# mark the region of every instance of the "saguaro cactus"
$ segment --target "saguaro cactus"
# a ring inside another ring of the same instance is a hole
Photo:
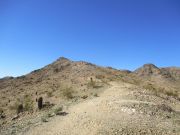
[[[90,78],[91,82],[93,82],[93,78],[92,77]]]
[[[17,114],[21,113],[22,111],[23,113],[24,108],[22,104],[21,104],[17,106]]]
[[[43,98],[41,96],[38,100],[38,109],[40,109],[40,111],[43,107]]]

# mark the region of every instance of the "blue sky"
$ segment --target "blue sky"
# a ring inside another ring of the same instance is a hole
[[[104,66],[111,66],[120,69],[126,69],[133,70],[146,63],[153,63],[160,67],[173,66],[180,66],[180,0],[0,0],[0,77],[7,76],[18,76],[42,67],[52,62],[61,56],[63,56],[73,60],[82,60],[87,61]]]

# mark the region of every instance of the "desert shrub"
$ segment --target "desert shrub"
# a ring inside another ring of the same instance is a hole
[[[55,68],[54,71],[56,73],[58,73],[60,70],[57,68]]]
[[[74,92],[72,88],[72,87],[68,88],[67,88],[63,90],[63,96],[68,99],[72,99],[73,97],[73,92]]]
[[[92,81],[88,83],[88,86],[92,88],[95,88],[96,86],[95,82],[93,81]]]
[[[22,102],[18,101],[20,100],[18,98],[17,100],[14,104],[9,107],[10,110],[12,110],[16,111],[17,114],[21,113],[21,111],[22,113],[24,108]]]
[[[157,88],[152,84],[147,84],[143,86],[143,88],[148,90],[152,92],[154,95],[159,96],[164,93],[164,89],[162,88]]]
[[[165,91],[165,94],[169,96],[176,97],[178,97],[178,92],[176,91]]]
[[[87,99],[88,97],[88,95],[85,95],[80,98],[84,99]]]
[[[169,106],[164,104],[160,104],[159,106],[158,104],[158,109],[160,109],[164,111],[171,112],[175,111]]]
[[[96,78],[99,79],[104,79],[106,77],[103,75],[96,75]]]
[[[53,92],[52,91],[48,91],[47,94],[48,97],[52,97],[53,96]]]
[[[98,97],[98,94],[96,93],[95,92],[94,97]]]
[[[153,91],[151,90],[155,91],[157,89],[151,84],[147,84],[142,87],[145,89],[150,90]]]
[[[16,78],[18,79],[23,79],[27,77],[23,75],[24,76],[20,76]]]
[[[48,116],[47,115],[43,115],[41,118],[41,121],[44,122],[48,122]]]
[[[154,86],[152,85],[154,84],[148,84],[142,87],[153,92],[156,96],[160,96],[162,94],[169,96],[176,97],[178,97],[178,92],[176,91],[171,90],[167,90],[164,88],[157,88]]]
[[[30,97],[26,97],[28,98],[25,98],[24,103],[24,110],[27,111],[32,111],[33,109],[33,101]]]
[[[92,79],[94,78],[91,78],[87,85],[89,88],[95,88],[96,86],[96,82]]]
[[[47,112],[47,117],[50,118],[54,116],[50,111],[48,114]]]
[[[40,71],[42,69],[39,69],[32,71],[32,73],[36,73]]]
[[[63,106],[59,107],[54,110],[54,114],[57,115],[61,112],[63,111],[63,107],[61,107]]]
[[[108,66],[107,68],[109,69],[113,69],[113,67]]]

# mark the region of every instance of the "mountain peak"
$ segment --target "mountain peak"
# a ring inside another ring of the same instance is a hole
[[[144,68],[154,68],[158,69],[159,68],[155,65],[151,63],[146,63],[148,64],[144,64],[143,67]]]
[[[136,74],[140,76],[145,76],[158,75],[162,72],[161,71],[158,67],[153,64],[146,64],[136,70],[135,71]]]
[[[60,58],[56,60],[58,61],[71,61],[67,58],[63,57],[58,57]]]
[[[61,57],[57,59],[53,64],[54,65],[59,65],[67,63],[71,63],[72,61],[67,58],[63,57]]]

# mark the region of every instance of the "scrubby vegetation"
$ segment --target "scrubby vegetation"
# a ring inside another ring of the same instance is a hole
[[[24,110],[27,111],[33,111],[34,106],[33,105],[33,101],[30,97],[26,97],[28,98],[25,98],[24,105]]]
[[[44,115],[41,117],[41,121],[44,122],[48,122],[48,115]]]
[[[21,99],[17,99],[9,108],[11,110],[16,111],[17,115],[18,114],[21,112],[23,112],[23,105],[21,101],[19,100]]]
[[[48,91],[47,93],[47,97],[52,97],[53,95],[53,91]]]
[[[57,115],[61,112],[63,111],[63,107],[61,106],[62,107],[58,107],[54,110],[54,114]]]
[[[177,91],[173,90],[168,90],[164,88],[155,86],[155,85],[149,83],[145,85],[144,84],[143,88],[149,90],[155,94],[157,96],[161,96],[159,95],[164,94],[168,96],[177,97],[179,96]]]
[[[178,97],[179,96],[177,91],[165,91],[165,94],[169,96],[176,97]]]
[[[74,91],[73,91],[72,87],[67,88],[63,89],[62,93],[65,98],[67,99],[71,99],[75,96],[73,96]]]
[[[87,87],[90,88],[94,88],[95,89],[103,87],[103,86],[98,84],[95,80],[92,79],[94,78],[90,78],[90,81],[87,83]]]
[[[96,82],[92,79],[94,78],[90,78],[90,80],[87,85],[89,88],[95,88],[96,86]]]

